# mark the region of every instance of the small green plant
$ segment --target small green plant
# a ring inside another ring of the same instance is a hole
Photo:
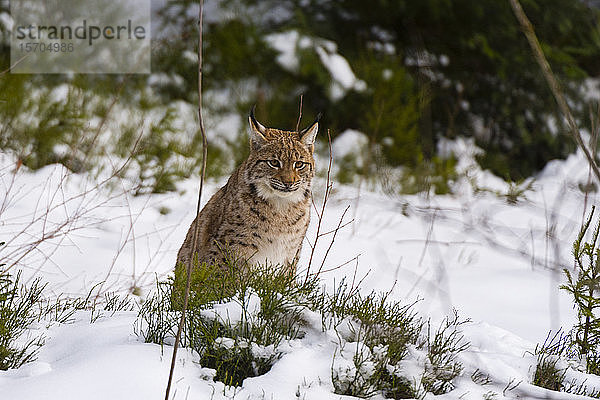
[[[74,322],[76,311],[89,311],[89,322],[93,323],[105,316],[108,312],[111,316],[120,311],[133,311],[136,307],[129,296],[108,292],[101,296],[92,294],[100,284],[96,284],[90,289],[85,297],[73,297],[59,296],[55,298],[41,298],[39,302],[40,313],[40,319],[46,319],[48,323],[57,322],[62,324]]]
[[[497,399],[498,394],[492,391],[487,391],[483,396],[483,400],[493,400]]]
[[[446,393],[454,389],[453,380],[461,374],[463,368],[461,364],[457,359],[458,354],[464,351],[469,347],[469,343],[465,340],[459,329],[460,325],[470,322],[469,320],[460,320],[458,314],[455,309],[453,318],[447,317],[434,333],[431,330],[431,325],[429,321],[427,325],[426,344],[421,346],[427,350],[427,361],[425,371],[421,383],[426,391],[438,395]]]
[[[347,346],[352,346],[351,349],[341,349],[338,356],[334,356],[331,377],[335,393],[339,394],[365,398],[371,397],[379,393],[386,398],[401,399],[416,397],[416,391],[412,381],[401,375],[401,370],[391,363],[390,357],[385,346],[378,346],[371,350],[363,342],[348,343]]]
[[[31,335],[29,331],[32,324],[43,322],[48,325],[55,323],[66,323],[73,322],[76,311],[85,310],[90,312],[90,323],[94,322],[104,315],[105,311],[113,314],[119,311],[133,311],[134,305],[129,298],[112,293],[108,293],[97,299],[92,298],[93,287],[85,298],[72,298],[68,297],[48,298],[43,295],[45,286],[39,277],[27,286],[21,284],[21,271],[15,275],[0,274],[0,370],[16,368],[35,360],[40,348],[45,342],[44,334],[36,335]]]
[[[248,268],[239,268],[239,260],[227,256],[220,265],[199,264],[194,266],[191,277],[191,289],[186,320],[181,343],[200,354],[200,365],[216,370],[215,379],[231,386],[240,386],[244,379],[266,373],[282,353],[277,347],[284,341],[303,337],[303,312],[318,284],[313,278],[300,283],[283,269],[270,266],[255,267],[250,274]],[[182,305],[181,301],[185,287],[185,267],[179,264],[172,280],[158,284],[157,291],[141,306],[136,327],[137,332],[145,341],[163,345],[173,343]]]
[[[591,389],[586,385],[586,381],[580,382],[579,383],[576,379],[572,379],[572,380],[564,382],[564,392],[582,396],[586,396],[591,398],[600,399],[600,389]]]
[[[508,188],[505,193],[498,193],[500,197],[503,197],[507,203],[511,205],[515,205],[522,201],[527,200],[526,193],[529,191],[533,190],[534,180],[530,179],[522,180],[518,182],[514,182],[510,181],[508,184]]]
[[[596,398],[600,398],[600,391],[586,386],[585,382],[579,382],[575,379],[568,381],[565,376],[573,364],[580,365],[585,372],[598,375],[600,371],[600,319],[598,313],[600,306],[600,250],[598,240],[600,229],[600,222],[589,236],[588,233],[595,210],[593,206],[591,211],[573,244],[573,254],[575,262],[575,271],[564,269],[567,280],[567,284],[560,286],[573,296],[574,307],[577,309],[578,323],[567,335],[559,331],[553,335],[549,334],[543,344],[536,346],[535,353],[537,357],[536,369],[533,378],[533,384],[550,390],[566,392]]]
[[[35,280],[31,286],[27,288],[20,285],[20,273],[13,277],[8,274],[0,275],[0,371],[12,368],[17,368],[26,363],[32,361],[36,358],[39,348],[44,344],[44,337],[38,336],[22,341],[29,326],[40,319],[40,311],[38,307],[44,285],[41,284],[39,279]]]
[[[172,297],[172,288],[169,282],[157,282],[156,291],[147,297],[140,306],[135,326],[135,333],[147,343],[154,343],[162,345],[173,343],[177,326],[178,316],[174,310],[170,301]]]
[[[489,375],[483,372],[479,369],[476,369],[471,375],[471,380],[475,383],[479,385],[484,386],[489,384],[493,381],[492,380]]]
[[[537,344],[533,354],[537,356],[536,367],[533,378],[533,384],[537,386],[556,391],[560,391],[564,389],[564,385],[566,368],[558,366],[560,359],[573,359],[577,356],[572,352],[572,343],[570,335],[566,334],[559,330],[553,335],[550,331],[543,344]]]
[[[534,353],[537,357],[536,367],[533,378],[532,384],[551,390],[563,392],[595,398],[600,398],[600,391],[587,386],[585,379],[582,383],[576,379],[567,380],[567,371],[575,365],[578,365],[581,361],[576,343],[573,338],[573,332],[565,334],[560,330],[553,335],[551,331],[547,336],[543,344],[536,346]]]
[[[388,301],[388,294],[379,295],[374,292],[364,297],[354,288],[348,286],[342,281],[331,295],[324,293],[318,310],[322,316],[324,330],[333,328],[341,335],[339,357],[334,356],[334,362],[332,366],[332,381],[335,389],[335,393],[360,397],[370,397],[378,393],[389,399],[414,398],[416,393],[412,382],[400,374],[399,363],[407,356],[409,347],[417,342],[423,326],[422,321],[412,309],[412,304],[408,305]]]
[[[340,344],[339,362],[334,361],[332,368],[332,380],[336,393],[361,397],[370,397],[380,392],[385,398],[401,399],[418,397],[422,391],[438,394],[443,394],[453,389],[452,381],[461,373],[463,367],[457,360],[457,355],[468,347],[458,328],[462,323],[455,314],[454,318],[446,319],[438,329],[432,332],[430,322],[424,323],[413,309],[414,304],[405,305],[387,300],[389,294],[379,295],[375,293],[363,297],[355,288],[349,288],[342,282],[331,295],[325,294],[323,305],[317,309],[323,314],[324,327],[328,329],[333,328],[344,337]],[[426,360],[423,373],[419,382],[402,375],[401,363],[409,356],[410,349],[423,354]]]
[[[598,239],[600,228],[599,222],[588,241],[584,241],[592,220],[595,209],[594,206],[587,220],[583,225],[573,245],[573,254],[575,261],[575,271],[577,275],[572,274],[568,269],[563,269],[568,283],[560,287],[569,292],[573,297],[574,305],[578,312],[579,323],[574,327],[573,336],[574,344],[585,367],[586,372],[598,375],[600,374],[600,314],[600,257],[600,246]]]
[[[331,373],[335,393],[367,397],[380,394],[387,398],[414,398],[422,388],[442,393],[452,389],[451,382],[462,369],[455,356],[466,347],[457,329],[459,324],[454,320],[449,320],[439,329],[433,333],[423,330],[425,324],[413,309],[413,304],[405,305],[388,300],[388,294],[361,295],[356,287],[350,287],[343,280],[331,293],[320,287],[319,279],[314,276],[300,280],[279,266],[259,266],[251,268],[227,254],[219,265],[196,264],[192,271],[190,296],[182,338],[182,344],[198,353],[201,366],[216,370],[214,379],[231,386],[240,386],[244,379],[266,373],[287,350],[288,346],[281,346],[291,340],[302,340],[308,330],[315,331],[332,332],[339,337],[340,347],[334,356]],[[157,290],[141,306],[136,325],[136,333],[147,342],[169,345],[173,343],[181,308],[186,275],[184,266],[177,266],[173,279],[158,284]],[[414,351],[424,355],[425,362],[423,382],[415,382],[419,377],[404,377],[400,365]],[[312,317],[307,320],[306,316],[315,313],[321,316],[320,326]]]
[[[542,353],[538,357],[536,368],[533,379],[533,384],[537,386],[556,391],[560,391],[564,388],[564,384],[566,369],[559,368],[557,364],[559,359],[551,355]]]
[[[168,207],[164,206],[160,206],[162,207],[159,207],[158,212],[162,215],[168,215],[172,210]]]

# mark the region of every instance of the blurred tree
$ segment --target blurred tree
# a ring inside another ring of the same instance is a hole
[[[523,178],[542,168],[549,159],[566,156],[574,147],[570,139],[562,135],[560,122],[553,132],[552,121],[560,121],[555,104],[507,2],[495,0],[458,0],[388,1],[334,0],[325,2],[309,0],[296,2],[295,7],[305,15],[303,28],[337,43],[341,54],[353,62],[365,47],[395,56],[398,63],[406,66],[422,91],[429,97],[421,115],[420,134],[425,156],[431,157],[438,137],[475,136],[479,145],[486,150],[481,162],[499,175],[513,179]],[[597,20],[598,12],[578,0],[524,0],[523,5],[533,23],[554,70],[565,83],[565,87],[575,109],[587,111],[579,92],[579,84],[583,78],[600,73],[600,39]]]
[[[361,130],[369,137],[366,160],[381,159],[390,166],[401,166],[410,171],[450,176],[452,163],[444,164],[437,153],[439,139],[472,136],[484,151],[480,163],[506,179],[518,180],[539,171],[550,159],[567,156],[575,147],[563,131],[562,120],[507,2],[496,0],[375,0],[367,2],[360,0],[222,0],[205,4],[204,83],[207,115],[236,113],[242,117],[241,134],[246,130],[245,116],[252,105],[257,103],[257,117],[269,125],[292,129],[297,123],[299,94],[303,93],[303,124],[323,111],[323,126],[330,128],[333,136],[347,129]],[[197,131],[179,135],[182,112],[197,103],[197,4],[192,0],[169,0],[159,12],[155,21],[151,76],[91,75],[0,75],[0,147],[17,151],[28,166],[35,168],[57,161],[69,164],[75,157],[61,155],[65,148],[122,154],[132,144],[141,118],[153,115],[150,130],[135,158],[139,169],[158,176],[140,176],[154,191],[172,190],[174,182],[192,171],[197,161]],[[580,88],[584,78],[598,75],[600,64],[600,36],[598,28],[598,10],[579,0],[522,0],[523,6],[531,19],[553,69],[557,73],[582,126],[587,124],[588,103]],[[95,133],[85,121],[101,120],[111,111],[110,104],[117,95],[120,106],[140,111],[140,117],[129,118],[114,139],[113,150],[95,145]],[[10,67],[7,30],[0,20],[0,71]],[[56,101],[52,95],[54,87],[68,86],[68,96]],[[73,161],[68,167],[77,170],[93,168]],[[232,146],[236,141],[233,134],[220,142]],[[8,11],[8,2],[0,0],[0,12]],[[362,167],[357,173],[369,174],[372,170]],[[221,159],[215,173],[225,167]]]
[[[386,157],[390,163],[415,166],[419,159],[435,158],[437,140],[442,137],[473,136],[485,152],[480,162],[501,176],[515,180],[528,176],[542,168],[548,160],[568,155],[574,148],[571,140],[562,134],[563,129],[557,109],[507,2],[495,0],[424,0],[420,1],[390,0],[291,0],[283,3],[275,0],[225,0],[218,3],[220,14],[229,16],[224,20],[216,18],[208,29],[207,63],[217,85],[241,79],[256,79],[255,93],[245,95],[245,102],[258,101],[260,112],[269,112],[269,123],[289,125],[295,112],[298,93],[304,92],[305,114],[314,114],[317,109],[326,110],[324,123],[337,133],[347,128],[361,129],[370,137],[399,139],[395,145],[413,153],[413,160],[406,159],[399,148],[388,151]],[[534,25],[553,68],[565,84],[565,89],[583,124],[587,124],[585,101],[578,91],[583,78],[598,75],[600,63],[600,40],[597,10],[578,0],[524,0],[523,5]],[[295,71],[286,70],[276,63],[272,49],[263,40],[268,34],[296,30],[305,37],[326,39],[338,45],[336,51],[347,59],[358,78],[367,81],[368,90],[361,92],[351,89],[336,99],[328,95],[332,78],[323,62],[309,47],[298,48],[296,53],[301,67]],[[386,85],[373,84],[374,69],[381,65],[381,58],[389,64],[379,71],[383,74],[392,69],[405,77],[403,82],[391,81]],[[178,16],[187,15],[187,21],[180,25],[182,32],[193,25],[193,12],[183,12],[193,6],[190,0],[180,0],[168,3],[167,9],[179,8]],[[399,120],[416,111],[419,115],[417,134],[409,128],[403,138],[398,138],[398,131],[405,128]],[[380,112],[377,130],[364,119]],[[382,113],[381,100],[388,100]],[[405,81],[413,85],[407,91]],[[415,110],[415,95],[419,100]]]
[[[11,66],[9,34],[10,19],[8,1],[0,1],[0,150],[12,152],[29,168],[38,169],[52,163],[61,163],[74,172],[88,172],[97,173],[104,169],[112,169],[114,159],[109,160],[106,156],[116,156],[124,160],[130,157],[129,168],[122,172],[136,183],[138,192],[174,190],[176,181],[191,174],[199,162],[197,156],[200,144],[193,131],[190,138],[180,134],[182,115],[180,104],[171,103],[175,96],[171,96],[165,101],[148,89],[152,82],[158,80],[156,75],[82,74],[13,74],[9,72]],[[217,148],[213,153],[215,162],[209,171],[220,175],[222,164],[219,152]]]

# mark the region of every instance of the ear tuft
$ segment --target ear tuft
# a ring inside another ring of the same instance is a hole
[[[260,148],[267,140],[265,136],[266,127],[259,123],[256,119],[254,115],[254,111],[256,106],[254,105],[251,110],[249,115],[250,135],[250,140],[251,148],[254,149]]]
[[[300,140],[307,146],[312,150],[314,146],[314,142],[318,131],[319,125],[318,123],[320,119],[322,114],[319,112],[314,122],[310,126],[299,132]]]

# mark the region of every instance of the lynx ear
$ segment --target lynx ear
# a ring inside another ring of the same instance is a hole
[[[250,140],[251,148],[254,149],[260,148],[267,140],[265,136],[266,127],[259,123],[256,119],[254,115],[255,106],[253,106],[250,112],[249,118],[250,130]]]
[[[315,138],[318,132],[319,125],[318,123],[321,116],[320,112],[314,122],[310,126],[299,132],[300,140],[303,143],[313,152]]]

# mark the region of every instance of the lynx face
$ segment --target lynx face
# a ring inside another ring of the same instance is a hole
[[[314,140],[318,130],[318,122],[313,123],[310,127],[300,132],[279,130],[265,127],[256,121],[252,113],[249,119],[251,130],[251,150],[248,160],[247,180],[254,185],[259,196],[277,205],[282,205],[288,203],[296,203],[310,196],[311,181],[314,175],[314,160],[313,156]]]

